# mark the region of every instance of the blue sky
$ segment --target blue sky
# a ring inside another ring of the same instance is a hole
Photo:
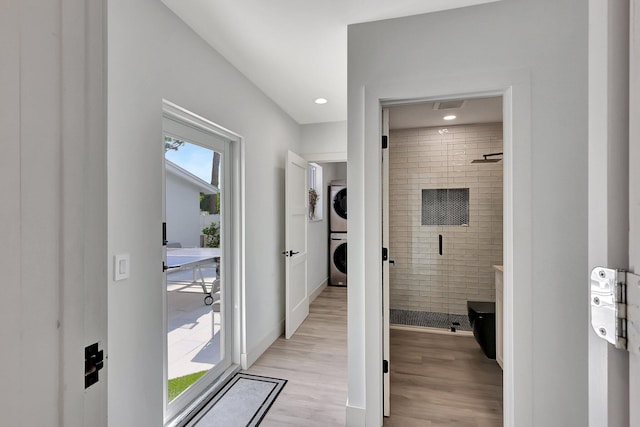
[[[165,153],[165,158],[185,169],[208,183],[211,183],[211,173],[213,158],[213,151],[210,149],[186,142],[176,151],[170,150]]]

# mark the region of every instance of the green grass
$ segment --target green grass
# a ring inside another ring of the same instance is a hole
[[[168,380],[168,400],[171,401],[201,377],[209,371],[206,370]]]

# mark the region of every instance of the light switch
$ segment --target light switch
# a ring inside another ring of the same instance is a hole
[[[114,280],[117,281],[124,280],[129,278],[130,268],[130,254],[119,254],[114,256]]]

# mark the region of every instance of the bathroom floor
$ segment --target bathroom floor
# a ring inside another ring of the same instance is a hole
[[[404,427],[419,426],[494,427],[502,426],[503,401],[502,371],[496,361],[485,357],[480,348],[472,336],[450,334],[448,335],[391,329],[391,344],[391,416],[384,420],[384,427],[400,426]]]
[[[453,326],[458,330],[465,331],[472,331],[471,326],[467,315],[449,314],[445,313],[390,309],[390,324],[403,325],[448,329]]]

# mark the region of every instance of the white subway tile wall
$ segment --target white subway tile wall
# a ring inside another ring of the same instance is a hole
[[[447,126],[448,133],[440,134],[438,128],[390,130],[389,147],[390,175],[389,193],[390,213],[390,258],[396,262],[390,269],[390,308],[396,309],[461,314],[466,314],[466,300],[495,301],[494,279],[492,265],[502,263],[503,161],[495,163],[470,163],[475,159],[482,159],[483,154],[502,152],[502,123]],[[469,226],[434,226],[422,225],[422,189],[469,188]],[[439,234],[443,234],[443,256],[439,255]]]

